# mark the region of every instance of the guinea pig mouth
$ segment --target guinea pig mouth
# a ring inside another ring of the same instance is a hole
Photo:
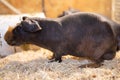
[[[19,46],[21,44],[15,41],[12,41],[7,43],[12,46]]]

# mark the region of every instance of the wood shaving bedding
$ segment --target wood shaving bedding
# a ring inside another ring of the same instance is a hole
[[[80,68],[79,66],[83,64],[88,63],[88,61],[86,60],[80,60],[73,58],[69,56],[65,56],[63,59],[63,62],[60,63],[56,62],[48,63],[48,56],[49,58],[52,54],[52,53],[44,49],[40,49],[42,50],[34,51],[25,51],[14,54],[11,55],[7,57],[0,60],[0,80],[120,80],[120,70],[119,65],[120,67],[120,61],[119,56],[118,58],[120,52],[118,52],[116,58],[112,60],[107,61],[107,60],[102,64],[104,65],[98,68]]]

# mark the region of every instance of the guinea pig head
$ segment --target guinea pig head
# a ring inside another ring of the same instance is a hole
[[[13,27],[9,27],[9,28],[5,34],[4,38],[9,45],[14,46],[18,46],[24,44],[29,43],[29,40],[31,40],[32,36],[35,35],[35,32],[40,31],[42,29],[38,23],[37,21],[31,20],[29,18],[25,17],[23,19],[23,21],[22,21],[15,26],[17,27],[11,28]]]

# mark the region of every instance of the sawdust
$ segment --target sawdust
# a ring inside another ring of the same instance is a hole
[[[51,63],[48,63],[49,60],[48,59],[52,54],[51,52],[44,49],[41,49],[37,51],[25,51],[14,54],[11,55],[4,58],[0,60],[0,80],[120,80],[120,58],[119,56],[120,52],[118,52],[116,57],[113,60],[105,61],[101,67],[97,68],[80,68],[79,66],[83,64],[88,63],[88,61],[86,60],[81,59],[76,59],[70,56],[65,56],[62,63],[55,62]]]

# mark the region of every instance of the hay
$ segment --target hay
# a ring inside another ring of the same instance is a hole
[[[48,56],[49,58],[52,54],[52,53],[43,49],[36,51],[27,51],[21,52],[14,54],[11,55],[7,57],[0,60],[0,80],[120,80],[120,70],[119,65],[120,67],[119,51],[117,54],[116,58],[112,60],[108,61],[105,61],[101,67],[97,68],[79,68],[80,65],[86,63],[88,63],[89,62],[85,60],[81,60],[75,59],[69,56],[64,57],[62,63],[55,62],[51,63],[48,63]]]

